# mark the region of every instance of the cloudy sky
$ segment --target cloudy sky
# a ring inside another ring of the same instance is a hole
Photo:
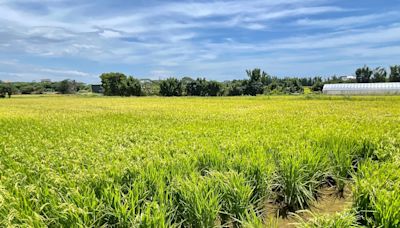
[[[186,1],[170,0],[90,0],[0,0],[0,80],[25,81],[45,79],[60,80],[68,78],[90,83],[99,82],[98,76],[103,72],[117,71],[138,77],[156,79],[171,76],[199,76],[211,79],[222,80],[245,77],[245,69],[260,67],[270,74],[278,76],[323,76],[352,74],[357,67],[367,64],[373,67],[383,65],[400,64],[400,0],[367,0],[359,1],[337,0],[197,0]]]

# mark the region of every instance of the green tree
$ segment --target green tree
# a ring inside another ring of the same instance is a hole
[[[248,95],[255,96],[258,94],[263,94],[264,90],[264,86],[262,82],[261,81],[257,81],[247,80],[245,83],[245,85],[244,94]]]
[[[160,82],[160,95],[163,96],[181,96],[182,94],[182,85],[180,81],[178,79],[174,78],[169,78]]]
[[[365,65],[365,66],[356,70],[356,79],[358,83],[369,83],[371,79],[373,72],[370,68]]]
[[[101,80],[102,86],[104,89],[104,95],[109,96],[123,96],[125,93],[126,85],[123,84],[126,83],[127,76],[121,73],[109,72],[111,73],[104,73],[100,76]]]
[[[76,93],[77,89],[77,85],[75,81],[74,80],[70,80],[66,79],[66,80],[61,81],[57,90],[59,93],[64,94],[71,94]]]
[[[372,81],[375,82],[385,82],[387,78],[387,73],[385,69],[381,67],[377,67],[373,72],[373,77]]]
[[[264,76],[264,72],[261,73],[261,70],[258,68],[256,68],[252,70],[246,70],[247,76],[248,76],[250,81],[261,81],[262,76]]]
[[[187,83],[188,85],[189,83],[194,81],[195,80],[190,77],[186,77],[188,76],[184,77],[180,80],[182,84],[183,87],[186,87]]]
[[[140,96],[142,92],[141,84],[139,80],[130,76],[129,76],[124,83],[124,95],[127,96]]]
[[[315,92],[321,92],[323,88],[324,84],[322,81],[317,81],[312,85],[311,90]]]
[[[238,80],[234,80],[227,84],[228,90],[228,96],[240,96],[244,94],[245,86],[243,85],[244,83],[244,81]]]
[[[393,65],[395,66],[390,66],[390,70],[391,70],[389,78],[390,83],[391,82],[400,82],[400,65]]]
[[[244,83],[245,88],[244,90],[244,94],[254,96],[258,94],[262,94],[264,91],[264,85],[262,81],[262,78],[264,81],[268,81],[266,79],[266,73],[261,71],[259,68],[256,68],[252,70],[246,70],[247,75],[249,78],[249,80],[246,80]]]
[[[8,96],[8,98],[12,98],[11,97],[14,91],[14,88],[12,83],[5,83],[1,82],[0,85],[0,98],[4,98],[4,97]]]
[[[190,82],[186,84],[186,91],[187,95],[192,96],[206,96],[208,93],[208,83],[206,79],[204,78],[197,78],[197,79]]]
[[[216,81],[209,81],[207,85],[207,90],[208,96],[217,96],[222,94],[222,89],[223,87],[221,83]]]

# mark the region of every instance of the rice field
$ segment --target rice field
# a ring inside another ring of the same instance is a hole
[[[311,210],[307,219],[298,216],[296,227],[400,227],[400,97],[381,96],[351,97],[300,96],[197,98],[190,97],[172,98],[151,97],[137,98],[64,96],[20,97],[0,100],[0,226],[27,227],[269,227],[278,226],[270,217],[286,217],[299,210]],[[337,197],[343,197],[347,188],[352,192],[350,208],[332,215],[311,212],[321,199],[321,191],[329,187]]]

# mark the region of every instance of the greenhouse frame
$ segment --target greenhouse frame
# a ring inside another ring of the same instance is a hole
[[[322,90],[324,94],[333,95],[363,95],[368,94],[372,95],[377,94],[400,94],[400,82],[385,82],[383,83],[351,83],[329,84],[325,84]]]

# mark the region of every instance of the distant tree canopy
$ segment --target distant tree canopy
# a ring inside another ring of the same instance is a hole
[[[182,85],[181,81],[175,78],[171,77],[172,78],[168,78],[165,80],[161,81],[160,86],[160,95],[165,96],[182,96]]]
[[[400,65],[396,65],[390,66],[390,74],[384,67],[371,68],[365,65],[355,71],[355,79],[346,76],[342,77],[334,76],[326,78],[318,77],[289,77],[279,78],[275,76],[271,76],[264,71],[258,68],[246,70],[247,79],[231,80],[222,82],[214,81],[199,77],[195,79],[187,76],[180,79],[173,77],[168,78],[164,80],[138,79],[121,73],[115,72],[104,73],[100,75],[101,85],[104,90],[104,95],[109,96],[151,96],[155,95],[166,96],[240,96],[244,95],[255,96],[261,94],[297,94],[305,92],[303,87],[307,87],[314,92],[321,92],[323,88],[324,84],[339,83],[357,83],[388,82],[400,82]],[[44,80],[41,82],[14,82],[10,83],[0,82],[0,97],[10,96],[13,94],[32,94],[53,93],[70,94],[90,91],[90,85],[67,79],[59,82],[52,82],[48,80]]]
[[[15,82],[9,83],[12,87],[12,94],[32,94],[55,93],[59,93],[64,94],[80,92],[89,91],[89,86],[83,83],[67,79],[59,82],[51,82],[47,81],[41,82]]]
[[[77,84],[75,80],[69,80],[67,79],[60,82],[58,88],[58,92],[62,94],[72,94],[77,92],[77,88],[78,88]]]
[[[140,96],[141,94],[141,85],[139,80],[134,78],[130,76],[128,77],[125,75],[121,73],[116,73],[113,72],[109,73],[104,73],[100,76],[101,80],[102,86],[104,89],[104,95],[111,96]]]
[[[400,65],[395,65],[390,67],[390,72],[389,81],[392,82],[400,82]]]
[[[252,70],[246,70],[247,75],[249,79],[244,81],[243,86],[244,84],[244,94],[254,96],[258,94],[263,94],[264,90],[264,86],[263,81],[268,81],[266,80],[267,74],[263,71],[262,71],[258,68],[256,68]]]
[[[208,81],[204,78],[198,78],[195,80],[189,81],[186,85],[186,94],[189,96],[217,96],[222,94],[222,85],[220,82],[214,81]]]
[[[387,72],[384,68],[380,67],[378,67],[374,69],[373,74],[372,82],[386,82],[387,78]]]
[[[355,73],[356,75],[356,79],[358,83],[369,83],[371,81],[371,77],[373,73],[373,72],[369,67],[365,66],[361,68],[358,68]]]
[[[4,98],[4,97],[8,96],[8,98],[11,98],[12,93],[13,95],[14,89],[13,84],[9,83],[6,83],[0,82],[0,98]]]

